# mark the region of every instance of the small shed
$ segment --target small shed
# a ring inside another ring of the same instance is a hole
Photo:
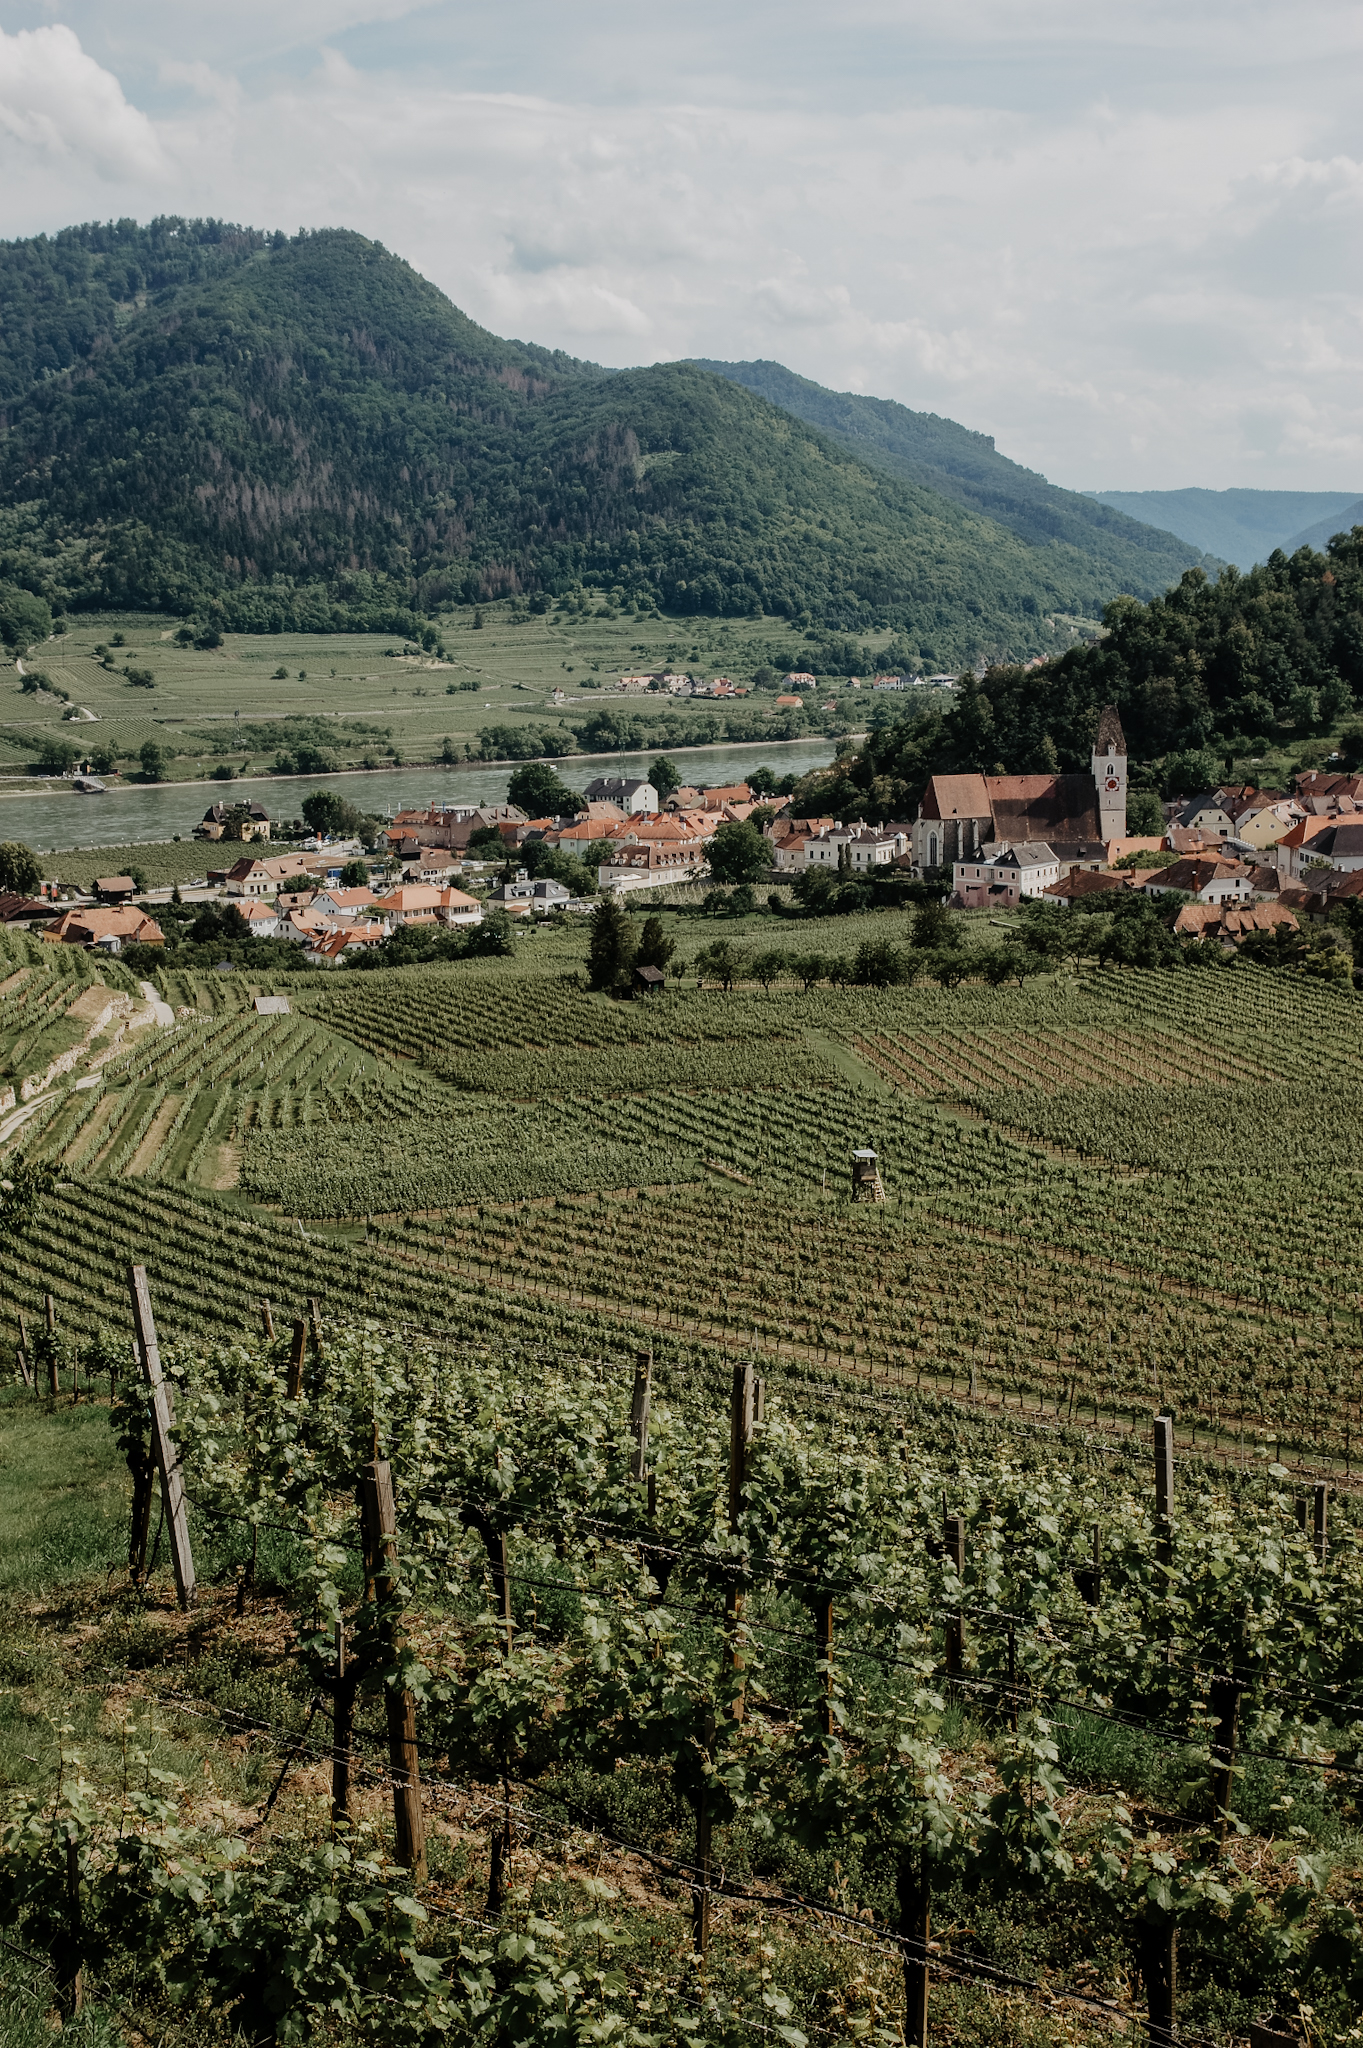
[[[665,970],[651,966],[641,966],[634,969],[634,984],[637,992],[643,995],[655,996],[665,990]]]
[[[885,1201],[884,1187],[878,1170],[877,1152],[868,1147],[855,1150],[852,1156],[852,1200],[883,1205]]]
[[[136,885],[132,877],[126,876],[113,876],[96,879],[94,884],[96,896],[103,902],[129,902],[135,893]]]

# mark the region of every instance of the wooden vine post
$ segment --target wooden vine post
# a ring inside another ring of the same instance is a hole
[[[190,1540],[182,1469],[173,1436],[173,1408],[171,1391],[163,1376],[146,1269],[135,1264],[128,1269],[134,1322],[144,1376],[150,1392],[151,1428],[154,1455],[161,1482],[163,1503],[179,1603],[186,1612],[194,1602],[196,1582]]]
[[[59,1371],[54,1298],[50,1292],[44,1296],[46,1324],[48,1373],[49,1377],[49,1393],[54,1400],[59,1392]]]
[[[734,1367],[731,1394],[731,1436],[729,1478],[729,1524],[731,1536],[738,1534],[744,1509],[748,1457],[754,1433],[761,1416],[763,1387],[750,1362]],[[726,1627],[729,1644],[730,1669],[738,1676],[745,1668],[745,1657],[741,1637],[744,1597],[736,1566],[726,1596]],[[732,1711],[735,1719],[741,1721],[744,1714],[743,1682],[740,1674]]]
[[[836,1729],[833,1707],[834,1679],[833,1665],[834,1627],[834,1596],[828,1588],[820,1588],[815,1598],[816,1661],[824,1666],[824,1700],[823,1723],[825,1735],[832,1737]]]
[[[332,1821],[339,1826],[351,1820],[351,1784],[354,1720],[357,1688],[361,1670],[360,1665],[348,1655],[345,1624],[339,1618],[334,1625],[335,1664],[333,1689],[332,1800]]]
[[[927,2048],[929,2023],[931,1900],[930,1869],[926,1851],[901,1850],[897,1890],[898,1922],[905,1990],[905,2041],[912,2048]]]
[[[275,1331],[271,1305],[267,1298],[260,1303],[262,1326],[262,1333],[265,1340],[272,1343],[275,1339]]]
[[[303,1373],[307,1344],[307,1322],[302,1319],[295,1319],[292,1325],[291,1344],[287,1385],[287,1397],[294,1402],[302,1398]]]
[[[414,1698],[409,1689],[387,1684],[385,1698],[398,1860],[410,1871],[414,1885],[424,1883],[427,1875],[424,1822],[421,1806]],[[402,1646],[400,1619],[391,1611],[397,1588],[397,1530],[391,1468],[386,1460],[376,1459],[364,1467],[361,1474],[366,1546],[371,1560],[377,1602],[391,1609],[381,1624],[390,1660],[395,1659]]]
[[[954,1564],[959,1586],[963,1586],[966,1548],[966,1525],[964,1516],[943,1514],[943,1554]],[[964,1667],[964,1615],[958,1610],[945,1616],[945,1656],[947,1677],[959,1677]]]
[[[24,1313],[21,1309],[18,1313],[20,1341],[17,1353],[17,1358],[22,1381],[27,1388],[35,1387],[35,1376]]]
[[[1148,2020],[1147,2037],[1151,2048],[1176,2048],[1175,2028],[1177,1995],[1177,1927],[1173,1914],[1162,1914],[1145,1924],[1142,1933],[1142,1969],[1146,1990]]]
[[[641,1483],[646,1480],[651,1388],[652,1354],[638,1353],[636,1357],[635,1375],[631,1406],[630,1429],[635,1441],[635,1449],[631,1462],[631,1477]]]
[[[76,1836],[69,1835],[65,1847],[66,1925],[53,1946],[56,1983],[56,2004],[63,2021],[74,2017],[83,2010],[82,1927],[80,1887],[79,1846]]]
[[[1156,1501],[1156,1559],[1162,1567],[1170,1567],[1173,1556],[1174,1461],[1173,1422],[1168,1415],[1154,1417],[1153,1426],[1154,1470]]]
[[[1211,1681],[1209,1706],[1212,1725],[1211,1744],[1211,1783],[1212,1817],[1219,1841],[1224,1845],[1231,1816],[1241,1683],[1237,1673],[1214,1675]]]
[[[730,1410],[731,1429],[728,1502],[730,1533],[737,1536],[744,1511],[748,1456],[754,1433],[761,1420],[763,1387],[750,1361],[733,1367]],[[713,1857],[713,1816],[708,1787],[703,1781],[697,1798],[696,1869],[693,1910],[693,1951],[703,1957],[707,1954],[710,1928]],[[745,1665],[741,1636],[744,1600],[737,1567],[733,1565],[725,1602],[729,1667],[737,1682],[732,1705],[733,1717],[741,1722],[744,1713],[743,1672]],[[707,1726],[705,1746],[709,1752],[716,1728],[712,1719]]]

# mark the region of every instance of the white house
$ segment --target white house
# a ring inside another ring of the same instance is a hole
[[[377,900],[373,890],[363,885],[344,889],[333,886],[318,892],[314,897],[310,908],[316,914],[327,917],[353,918],[369,911]]]
[[[818,867],[838,868],[841,852],[846,848],[846,865],[854,874],[890,864],[904,854],[909,844],[908,832],[892,827],[866,827],[840,824],[811,833],[799,842],[800,850],[798,865],[803,868]]]
[[[247,923],[252,937],[261,938],[276,938],[280,932],[280,917],[276,908],[258,900],[248,899],[234,906]]]
[[[968,859],[953,863],[953,886],[955,899],[965,908],[996,907],[1040,895],[1060,879],[1060,861],[1054,850],[1043,842],[1026,842],[1015,845],[1003,845],[991,851],[991,857]]]
[[[659,810],[659,799],[655,787],[646,780],[605,776],[596,778],[587,785],[584,794],[587,803],[608,802],[618,804],[626,814],[655,813]]]
[[[1146,894],[1158,896],[1172,891],[1186,893],[1205,905],[1250,902],[1256,893],[1250,869],[1241,863],[1208,856],[1184,858],[1165,868],[1153,870],[1136,884]]]

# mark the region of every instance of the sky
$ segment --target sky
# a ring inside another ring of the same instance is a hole
[[[1335,0],[1177,0],[557,0],[116,0],[0,0],[0,237],[20,237],[99,217],[210,214],[268,229],[341,224],[383,241],[488,328],[617,366],[694,356],[773,359],[832,387],[889,397],[993,434],[1001,451],[1073,489],[1245,487],[1363,491],[1363,8]]]

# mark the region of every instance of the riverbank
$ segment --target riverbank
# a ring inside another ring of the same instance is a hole
[[[511,772],[523,762],[503,761],[356,769],[312,777],[249,776],[229,782],[203,781],[111,785],[103,796],[79,796],[68,782],[29,781],[11,790],[0,789],[0,838],[18,839],[47,854],[92,851],[99,848],[168,844],[178,837],[187,840],[212,801],[233,801],[268,784],[283,785],[297,794],[270,807],[280,814],[295,817],[309,794],[326,789],[361,803],[358,786],[373,777],[382,778],[385,813],[435,802],[504,803]],[[722,743],[670,751],[668,759],[704,761],[706,783],[713,785],[740,780],[764,764],[780,775],[803,774],[833,761],[836,743],[826,738],[789,741]],[[658,750],[634,754],[576,754],[552,759],[561,773],[569,766],[633,778],[646,776]]]

